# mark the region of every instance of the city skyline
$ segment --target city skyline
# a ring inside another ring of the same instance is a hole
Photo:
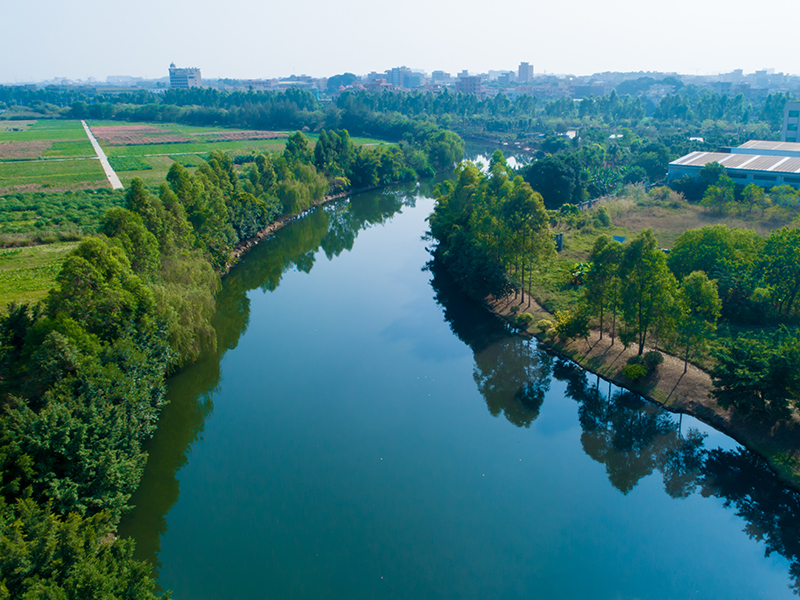
[[[515,70],[522,60],[534,65],[536,73],[586,75],[606,71],[627,72],[652,71],[699,75],[724,73],[741,68],[747,73],[767,68],[796,75],[791,36],[774,36],[775,14],[793,23],[800,14],[800,7],[776,0],[764,0],[754,12],[741,0],[725,3],[676,0],[667,12],[622,0],[612,8],[586,0],[573,0],[559,4],[513,0],[494,12],[471,0],[460,4],[458,9],[413,0],[400,6],[385,1],[347,0],[334,6],[314,0],[304,0],[290,5],[268,5],[242,1],[226,5],[181,0],[167,5],[150,0],[137,3],[135,9],[93,0],[78,0],[68,5],[47,0],[41,13],[34,16],[19,2],[6,8],[7,22],[23,24],[9,29],[0,40],[0,52],[15,59],[0,63],[0,83],[22,83],[62,78],[85,80],[121,75],[149,78],[166,77],[168,64],[202,68],[204,78],[272,78],[303,74],[319,78],[345,72],[364,74],[399,65],[426,70],[462,71]]]

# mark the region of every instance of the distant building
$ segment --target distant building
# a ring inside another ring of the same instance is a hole
[[[170,88],[187,89],[194,87],[202,87],[202,82],[201,73],[199,68],[177,68],[174,63],[171,63],[169,68]]]
[[[517,81],[520,83],[528,83],[533,80],[534,72],[534,66],[526,62],[521,62],[519,66],[518,73]]]
[[[481,96],[481,78],[477,76],[464,76],[462,72],[458,78],[455,85],[456,92],[464,94],[474,94],[477,96]]]
[[[800,125],[800,102],[787,102],[785,106],[783,126],[781,133],[781,142],[798,142],[798,125]]]
[[[431,78],[433,82],[438,82],[449,81],[451,78],[450,73],[445,72],[440,70],[436,70],[431,73]]]
[[[708,164],[716,162],[725,167],[728,175],[735,183],[745,186],[751,183],[767,188],[779,185],[789,185],[800,189],[800,143],[751,140],[735,148],[723,148],[716,152],[695,151],[670,163],[668,170],[668,182],[688,176],[696,177],[700,170]]]

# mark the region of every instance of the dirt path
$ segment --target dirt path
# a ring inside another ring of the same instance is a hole
[[[111,166],[107,157],[94,136],[86,122],[82,120],[81,122],[94,149],[105,173],[113,189],[124,189],[119,178]]]
[[[535,318],[527,334],[536,336],[544,344],[576,362],[588,370],[660,404],[672,412],[689,414],[731,437],[744,446],[765,458],[776,473],[791,486],[800,490],[800,419],[796,413],[792,420],[779,422],[760,416],[746,416],[721,408],[710,394],[713,386],[710,375],[690,363],[685,374],[683,360],[662,352],[665,360],[652,375],[639,382],[631,382],[620,373],[628,360],[638,352],[634,347],[625,349],[618,339],[613,346],[607,332],[601,341],[598,330],[593,330],[589,338],[564,342],[549,340],[535,334],[537,322],[542,319],[553,320],[553,316],[532,299],[529,308],[527,295],[523,301],[517,300],[520,312],[528,312]],[[510,320],[515,317],[510,307],[516,303],[489,299],[490,310]]]

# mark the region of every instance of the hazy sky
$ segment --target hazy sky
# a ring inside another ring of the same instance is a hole
[[[166,77],[169,64],[201,68],[203,77],[267,78],[297,74],[325,76],[348,71],[360,74],[402,65],[427,70],[484,72],[490,69],[515,69],[521,60],[533,63],[536,72],[586,74],[602,71],[675,71],[688,74],[720,73],[742,68],[746,72],[773,67],[777,72],[800,73],[795,31],[800,15],[799,0],[675,0],[657,3],[646,0],[508,0],[493,5],[485,1],[439,2],[428,0],[227,0],[142,0],[122,3],[116,0],[42,0],[36,3],[6,1],[0,13],[3,25],[0,40],[0,82],[40,81],[57,77],[104,80],[107,75]]]

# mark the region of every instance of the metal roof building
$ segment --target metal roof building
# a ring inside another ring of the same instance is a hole
[[[800,189],[800,143],[777,142],[752,140],[735,148],[726,148],[716,152],[693,152],[670,163],[668,171],[668,182],[687,176],[695,177],[705,165],[715,162],[725,167],[728,175],[736,183],[743,185],[754,183],[763,187],[770,187],[787,184]]]

